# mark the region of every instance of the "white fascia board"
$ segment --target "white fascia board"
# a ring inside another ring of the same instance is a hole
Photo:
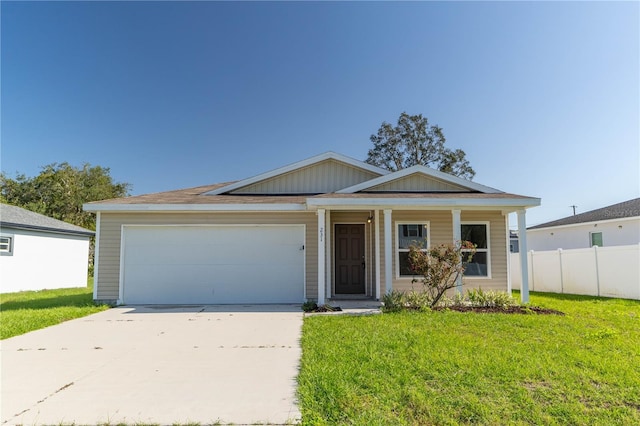
[[[421,165],[416,165],[411,167],[387,174],[383,176],[343,189],[335,192],[340,193],[354,193],[402,178],[417,173],[444,181],[455,185],[485,193],[502,193],[502,191],[464,179]]]
[[[358,168],[364,169],[377,174],[384,175],[391,172],[377,167],[331,151],[300,161],[268,172],[257,175],[211,191],[207,192],[201,195],[219,195],[264,180],[299,169],[330,159],[342,162]]]
[[[588,226],[598,224],[607,224],[619,222],[632,221],[640,221],[640,216],[633,217],[617,218],[612,219],[592,221],[586,222],[581,222],[569,224],[559,225],[553,225],[532,229],[528,227],[527,232],[531,232],[551,230],[559,230],[587,225]]]
[[[348,209],[354,207],[376,209],[386,207],[400,210],[419,209],[427,207],[436,209],[467,208],[479,209],[488,208],[492,210],[499,209],[509,212],[530,208],[540,205],[540,198],[534,198],[527,199],[515,198],[483,199],[445,198],[390,198],[386,199],[374,198],[308,198],[307,203],[310,209],[320,208],[324,208],[336,210],[343,209]]]
[[[168,212],[217,211],[251,212],[260,211],[307,211],[306,205],[301,204],[280,204],[99,204],[95,205],[86,203],[83,207],[85,211],[96,212]]]

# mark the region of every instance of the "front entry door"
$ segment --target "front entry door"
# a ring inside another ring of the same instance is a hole
[[[335,224],[335,294],[365,294],[365,228],[364,224]]]

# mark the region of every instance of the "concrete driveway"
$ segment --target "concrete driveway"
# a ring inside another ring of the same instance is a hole
[[[77,425],[154,423],[165,424],[196,422],[204,425],[214,423],[266,423],[281,424],[294,421],[300,417],[295,398],[295,383],[301,351],[299,342],[303,315],[299,306],[283,305],[257,306],[120,307],[6,340],[1,342],[1,424],[73,424]]]

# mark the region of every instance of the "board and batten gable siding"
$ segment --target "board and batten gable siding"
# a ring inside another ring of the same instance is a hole
[[[315,212],[263,212],[249,213],[235,212],[213,213],[114,213],[102,212],[100,221],[99,260],[96,295],[96,300],[115,301],[119,299],[120,262],[122,225],[129,225],[281,225],[288,224],[305,225],[305,266],[306,294],[308,298],[314,298],[317,294],[317,235],[317,217]]]
[[[361,192],[431,192],[435,191],[450,192],[469,192],[470,189],[437,179],[417,174],[414,174],[369,188]]]
[[[268,179],[231,191],[231,194],[310,194],[329,193],[370,180],[379,176],[378,174],[331,159]]]
[[[492,290],[507,291],[507,262],[505,218],[500,211],[466,211],[462,210],[461,215],[461,222],[489,222],[490,233],[489,237],[490,243],[491,278],[464,278],[464,284],[463,289],[478,288],[485,290]],[[396,267],[396,235],[397,229],[396,222],[411,222],[420,223],[429,222],[430,243],[431,247],[443,244],[451,244],[453,240],[453,220],[451,211],[446,210],[428,211],[402,211],[394,210],[392,214],[392,283],[393,289],[408,291],[413,289],[420,290],[421,282],[412,283],[410,277],[397,278]],[[381,294],[386,293],[384,271],[384,225],[382,212],[380,218],[381,252],[382,256],[381,263]]]

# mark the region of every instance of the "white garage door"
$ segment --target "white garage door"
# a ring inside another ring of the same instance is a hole
[[[275,226],[125,226],[123,233],[123,303],[128,304],[215,304],[252,303],[301,303],[304,298],[304,225],[299,225]]]

